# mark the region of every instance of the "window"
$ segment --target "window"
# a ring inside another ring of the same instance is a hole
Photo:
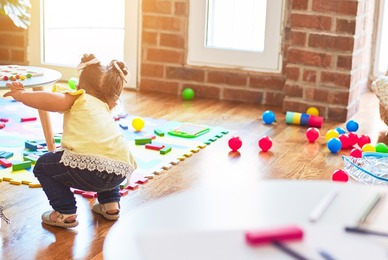
[[[57,0],[32,0],[32,21],[30,29],[30,40],[29,59],[31,65],[50,67],[62,72],[64,80],[77,76],[77,72],[75,69],[84,53],[94,53],[104,64],[113,59],[124,60],[128,65],[131,73],[130,74],[128,86],[136,88],[137,74],[137,29],[138,1],[133,1],[117,0],[113,1],[93,0],[69,0],[65,1]]]
[[[280,71],[281,67],[281,39],[283,8],[283,0],[197,0],[190,2],[189,33],[188,63],[195,65],[204,65],[245,69],[271,71]]]
[[[376,69],[377,74],[385,74],[388,70],[388,47],[387,49],[388,43],[388,5],[387,1],[380,1],[380,15],[379,22],[377,47],[376,58]]]

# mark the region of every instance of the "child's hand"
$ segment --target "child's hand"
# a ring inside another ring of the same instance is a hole
[[[10,88],[10,91],[5,93],[3,96],[4,97],[12,96],[15,100],[20,101],[21,96],[22,94],[25,90],[23,84],[20,82],[14,82],[10,83],[7,83],[6,86]]]

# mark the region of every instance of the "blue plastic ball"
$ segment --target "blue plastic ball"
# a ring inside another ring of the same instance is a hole
[[[335,130],[341,135],[341,134],[345,134],[346,132],[346,130],[345,129],[341,127],[337,127]]]
[[[339,138],[332,138],[327,142],[327,146],[329,150],[333,153],[336,153],[341,150],[342,147],[342,143]]]
[[[358,130],[359,126],[358,122],[357,122],[353,120],[348,120],[350,121],[347,121],[346,125],[346,129],[350,132],[356,132]]]
[[[275,116],[274,112],[270,110],[265,111],[262,115],[262,120],[263,120],[265,124],[272,124],[274,122],[276,117]]]

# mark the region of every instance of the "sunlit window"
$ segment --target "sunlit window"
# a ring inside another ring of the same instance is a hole
[[[210,0],[209,2],[207,18],[207,23],[206,42],[208,47],[246,51],[261,52],[264,50],[265,29],[266,21],[266,0]]]
[[[381,5],[383,9],[381,13],[381,25],[380,32],[380,45],[378,55],[379,55],[378,62],[378,71],[381,73],[385,73],[388,69],[388,47],[387,49],[388,43],[388,3],[387,1],[383,1]]]
[[[265,71],[281,71],[281,49],[283,9],[283,0],[196,0],[190,2],[189,29],[188,64],[203,66],[225,67]]]

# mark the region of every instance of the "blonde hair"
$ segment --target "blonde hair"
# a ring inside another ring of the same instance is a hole
[[[126,80],[125,76],[128,76],[128,68],[124,62],[113,60],[106,66],[101,65],[100,61],[92,54],[84,54],[79,65],[76,67],[80,71],[78,89],[85,89],[85,92],[95,97],[108,104],[109,108],[112,109],[115,105],[119,98],[123,89]]]

